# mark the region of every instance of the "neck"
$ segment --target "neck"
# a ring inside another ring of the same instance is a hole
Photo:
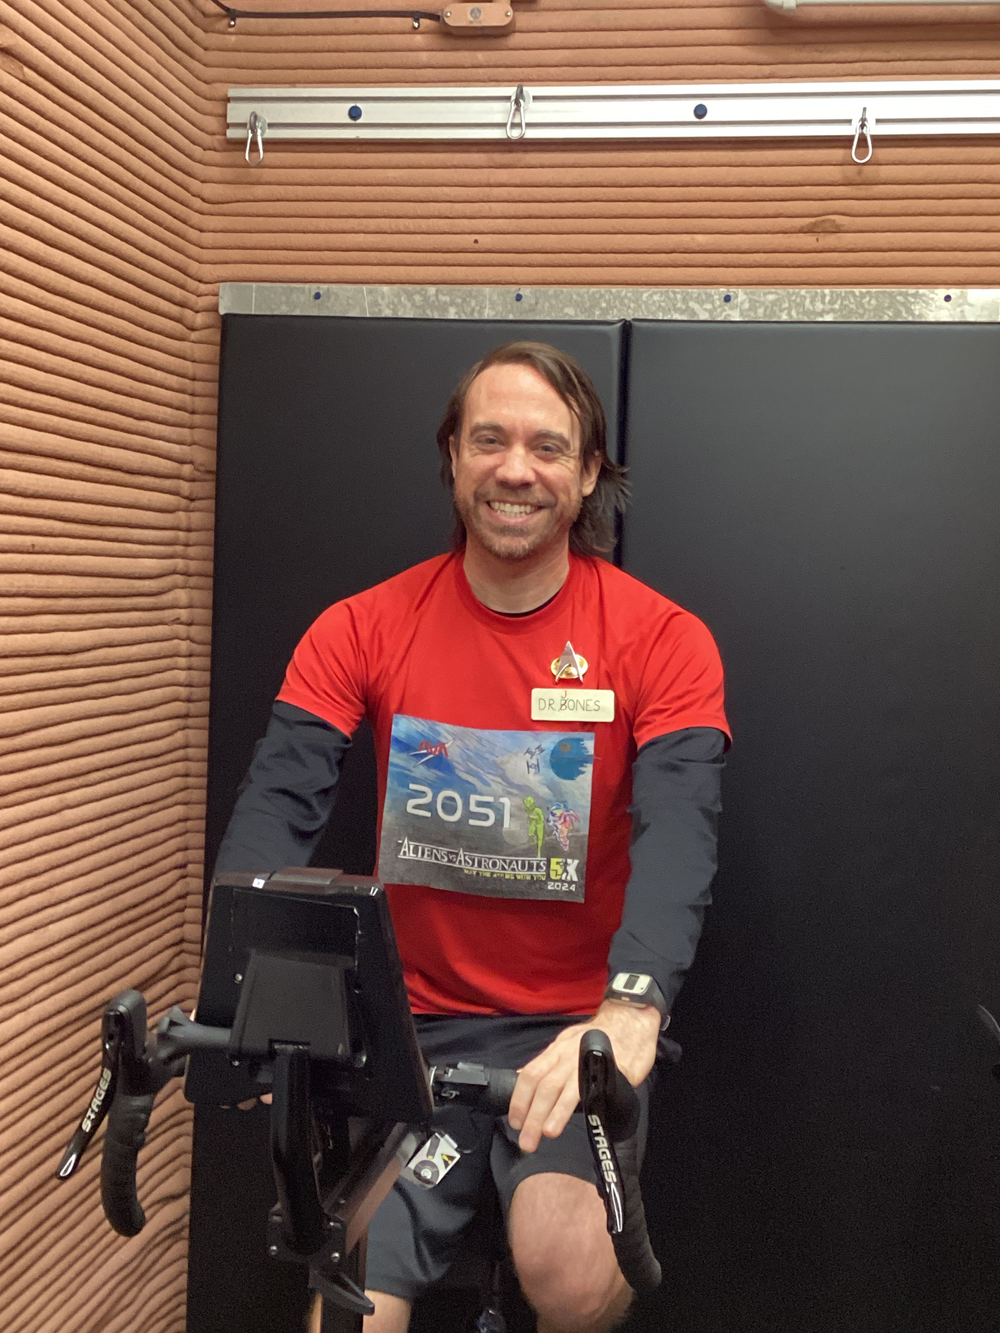
[[[465,547],[463,568],[473,594],[487,608],[507,614],[525,613],[535,609],[553,597],[564,584],[569,572],[569,557],[568,542],[551,551],[540,552],[520,561],[507,561],[499,559],[470,539]]]

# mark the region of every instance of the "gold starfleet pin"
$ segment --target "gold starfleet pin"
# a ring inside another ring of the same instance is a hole
[[[567,641],[564,651],[560,657],[552,661],[551,670],[557,682],[563,679],[572,679],[581,680],[588,667],[587,660],[575,652],[571,642]]]

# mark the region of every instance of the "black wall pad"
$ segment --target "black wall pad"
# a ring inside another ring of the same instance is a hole
[[[267,1257],[265,1220],[277,1197],[269,1162],[269,1112],[261,1105],[247,1111],[200,1106],[195,1110],[189,1250],[187,1333],[250,1333],[271,1326],[283,1333],[304,1332],[309,1305],[308,1276],[305,1266],[279,1263]]]
[[[634,498],[625,526],[624,567],[705,618],[725,656],[735,743],[726,778],[721,867],[710,925],[674,1020],[686,1059],[662,1079],[647,1177],[650,1232],[666,1264],[663,1293],[636,1314],[634,1328],[718,1333],[984,1333],[999,1324],[1000,1093],[988,1075],[996,1054],[976,1021],[975,1003],[1000,1004],[998,864],[1000,577],[1000,329],[994,326],[633,324],[627,448]]]
[[[227,315],[224,319],[221,372],[206,859],[210,871],[255,741],[263,732],[288,659],[300,635],[326,606],[447,549],[451,527],[450,504],[439,480],[436,431],[451,391],[463,372],[493,347],[521,337],[550,342],[576,355],[595,381],[607,411],[615,451],[621,402],[622,324],[476,322]],[[192,1192],[191,1288],[188,1333],[284,1333],[301,1329],[279,1267],[264,1253],[264,1203],[270,1167],[249,1131],[230,1149],[230,1119],[204,1117],[198,1110]],[[375,860],[375,771],[371,735],[363,728],[343,767],[338,804],[314,863],[370,874]],[[235,1170],[263,1175],[266,1184],[251,1195],[238,1227],[225,1220],[234,1203],[224,1183]],[[237,1166],[211,1167],[218,1155],[237,1153]]]

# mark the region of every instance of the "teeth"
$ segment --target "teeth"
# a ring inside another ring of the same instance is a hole
[[[533,512],[536,507],[532,505],[516,504],[494,501],[490,501],[490,507],[496,511],[506,515],[517,516],[524,515]]]

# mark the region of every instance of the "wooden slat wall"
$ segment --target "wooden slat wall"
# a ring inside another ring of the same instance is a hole
[[[567,145],[269,144],[261,167],[247,167],[237,146],[223,143],[220,124],[206,159],[205,274],[219,280],[628,285],[995,285],[1000,282],[1000,255],[995,218],[1000,198],[1000,140],[877,140],[873,164],[853,165],[846,142]],[[913,12],[882,10],[879,25],[858,17],[785,19],[757,0],[516,0],[517,30],[511,37],[467,39],[443,35],[433,22],[414,34],[407,20],[242,22],[231,31],[223,17],[206,19],[206,69],[217,98],[228,85],[633,82],[995,77],[1000,49],[1000,22],[951,22],[913,22]]]
[[[243,22],[233,31],[206,0],[12,0],[0,29],[0,232],[6,252],[0,268],[0,469],[0,624],[4,630],[0,699],[0,993],[0,1171],[4,1333],[166,1333],[183,1329],[189,1117],[177,1089],[158,1107],[141,1177],[151,1221],[135,1241],[114,1239],[99,1216],[96,1154],[74,1181],[56,1186],[51,1170],[96,1077],[98,1018],[103,999],[129,982],[145,989],[153,1014],[194,994],[199,930],[218,280],[273,281],[680,285],[1000,285],[995,216],[1000,198],[1000,145],[994,140],[877,142],[874,164],[854,167],[845,144],[391,145],[268,145],[264,166],[250,169],[223,136],[226,85],[992,77],[1000,50],[997,23],[917,22],[895,10],[880,19],[784,20],[756,1],[535,0],[520,4],[512,38],[460,40],[398,20]]]
[[[4,636],[0,667],[0,1044],[1,1328],[9,1333],[176,1333],[184,1329],[189,1114],[178,1087],[157,1107],[140,1177],[149,1225],[134,1241],[115,1238],[100,1215],[97,1150],[68,1184],[53,1179],[60,1153],[93,1092],[99,1067],[99,1019],[103,1000],[130,983],[145,991],[153,1014],[194,994],[200,929],[201,838],[209,618],[215,358],[214,297],[201,280],[198,167],[214,125],[201,78],[200,25],[189,6],[128,0],[15,0],[0,29],[0,228],[5,253],[0,263],[0,625]]]

